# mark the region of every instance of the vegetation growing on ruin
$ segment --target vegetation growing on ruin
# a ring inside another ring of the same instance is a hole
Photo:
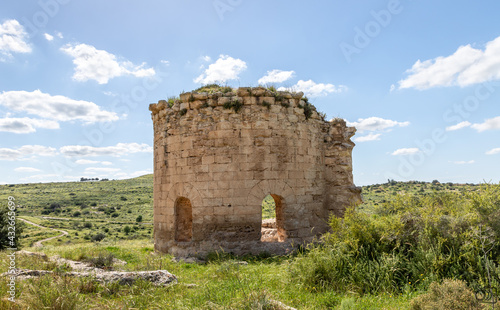
[[[228,93],[233,91],[233,89],[232,88],[228,86],[224,86],[217,84],[209,84],[202,86],[194,90],[193,92],[199,93],[206,92],[209,94],[218,93],[216,92]]]
[[[195,100],[193,93],[202,93],[213,94],[219,92],[225,94],[236,90],[228,86],[223,86],[215,83],[205,85],[193,90],[188,99],[188,102],[194,102]],[[323,121],[326,121],[326,113],[317,112],[316,106],[309,102],[308,96],[303,96],[300,100],[304,101],[304,104],[298,104],[298,107],[302,109],[306,120],[310,118],[316,111]],[[289,108],[290,104],[286,102],[284,97],[281,92],[277,90],[275,86],[271,85],[272,86],[258,86],[271,92],[271,96],[275,98],[275,102],[280,104],[282,107]],[[223,105],[223,109],[232,109],[236,112],[238,112],[244,104],[235,99],[234,101],[228,102]],[[265,100],[263,101],[259,101],[258,104],[267,108],[269,110],[272,104]],[[169,98],[167,102],[169,107],[172,107],[177,98]],[[200,108],[205,108],[209,107],[208,103],[204,103]],[[252,87],[248,87],[247,90],[251,96],[252,94]],[[188,112],[182,110],[178,113],[182,116]]]
[[[233,109],[236,113],[240,110],[243,105],[243,103],[241,101],[237,100],[234,100],[226,102],[223,106],[224,109]]]

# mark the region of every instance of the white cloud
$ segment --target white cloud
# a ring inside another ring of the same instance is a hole
[[[495,148],[486,152],[487,155],[493,155],[500,154],[500,148]]]
[[[203,61],[210,62],[211,61],[211,57],[209,56],[202,56]]]
[[[355,126],[359,132],[370,131],[379,131],[383,130],[397,126],[402,127],[408,126],[411,123],[407,121],[405,122],[400,122],[392,120],[375,117],[370,117],[364,119],[360,118],[357,122],[347,122],[347,126]]]
[[[83,159],[78,159],[80,160],[76,160],[75,163],[81,165],[93,164],[97,164],[100,162],[98,161]]]
[[[113,168],[95,167],[90,167],[85,169],[85,173],[93,174],[100,173],[115,173],[121,171],[121,169],[117,168]]]
[[[426,89],[441,86],[458,86],[462,87],[492,80],[500,79],[500,37],[497,38],[487,43],[484,50],[474,48],[470,45],[460,46],[454,54],[445,57],[441,56],[434,59],[423,61],[418,60],[407,72],[411,74],[405,79],[399,81],[399,89],[407,88]]]
[[[455,161],[452,163],[459,165],[472,164],[476,162],[473,160],[469,160],[471,161]]]
[[[42,170],[36,168],[30,167],[17,167],[19,168],[15,168],[14,171],[19,172],[38,172]]]
[[[364,142],[371,141],[380,140],[381,133],[377,134],[369,133],[371,134],[367,134],[367,135],[354,138],[354,141],[357,142]]]
[[[57,154],[57,150],[55,148],[38,145],[25,145],[21,147],[16,149],[8,148],[0,148],[0,160],[20,160],[24,159],[28,156],[53,156]]]
[[[40,119],[34,119],[25,117],[23,118],[6,118],[0,119],[0,131],[15,133],[20,134],[36,132],[36,128],[53,129],[59,129],[59,125],[56,121]]]
[[[415,154],[421,151],[417,148],[400,148],[393,152],[391,155],[397,156],[398,155],[408,155]]]
[[[98,50],[93,46],[84,44],[73,45],[69,44],[61,48],[62,51],[73,57],[73,62],[75,66],[75,72],[73,76],[73,80],[80,81],[94,80],[101,84],[106,84],[111,78],[127,75],[131,75],[137,77],[141,77],[154,76],[156,71],[152,68],[145,68],[146,64],[142,63],[141,65],[137,66],[128,61],[119,61],[116,56],[103,50]]]
[[[54,36],[51,35],[47,33],[44,33],[44,36],[47,41],[52,41],[54,40]]]
[[[2,54],[10,58],[13,55],[10,53],[28,53],[32,51],[31,47],[29,45],[26,41],[28,36],[23,26],[16,20],[12,19],[13,20],[7,20],[2,24],[0,24],[0,55]]]
[[[285,81],[293,77],[295,73],[294,71],[285,71],[274,69],[276,70],[268,71],[267,70],[267,74],[258,80],[258,84],[261,85],[265,85],[269,83],[280,83]]]
[[[55,174],[39,174],[35,175],[32,175],[21,179],[21,180],[28,181],[29,181],[48,182],[61,179],[61,175]]]
[[[196,83],[206,84],[215,83],[223,83],[230,80],[238,79],[238,75],[247,68],[246,63],[240,59],[236,59],[227,55],[220,55],[216,62],[212,64],[199,76],[193,81]]]
[[[139,170],[141,171],[137,171],[130,173],[121,172],[117,173],[114,174],[114,177],[121,179],[126,179],[133,178],[153,173],[151,170]]]
[[[147,152],[151,153],[153,151],[152,147],[146,144],[130,143],[119,143],[115,146],[101,147],[86,146],[78,145],[64,146],[60,148],[60,152],[66,156],[70,157],[81,156],[111,156],[118,157],[123,155],[141,152]]]
[[[56,35],[57,37],[62,39],[63,38],[64,38],[62,33],[60,32],[56,32]]]
[[[291,90],[304,92],[306,96],[311,97],[327,96],[330,93],[339,93],[347,90],[347,87],[343,85],[336,86],[332,84],[316,83],[311,80],[306,81],[302,80],[299,80],[296,85],[292,86]],[[277,89],[282,91],[288,90],[286,87],[281,87]]]
[[[447,131],[453,131],[461,129],[467,127],[471,126],[471,123],[467,121],[463,121],[455,125],[449,126],[444,129]]]
[[[54,96],[44,93],[38,90],[32,92],[22,91],[8,91],[0,94],[0,104],[14,111],[24,112],[46,118],[59,121],[66,121],[79,120],[86,123],[90,123],[119,120],[116,113],[102,110],[99,106],[92,102],[80,100],[74,100],[67,97],[58,95]]]
[[[75,163],[81,165],[94,164],[111,165],[112,165],[112,162],[106,161],[99,161],[83,159],[78,159],[80,160],[76,160]]]
[[[479,132],[490,130],[500,129],[500,116],[498,116],[493,118],[485,120],[483,123],[473,124],[472,123],[471,127]]]

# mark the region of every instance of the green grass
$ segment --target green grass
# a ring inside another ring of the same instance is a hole
[[[390,290],[379,284],[379,289],[371,292],[360,290],[358,284],[373,280],[378,283],[377,273],[368,265],[357,265],[360,278],[353,277],[341,287],[336,288],[324,282],[308,281],[304,279],[318,262],[327,269],[331,256],[325,255],[320,248],[311,248],[296,256],[272,257],[234,257],[230,255],[212,255],[209,263],[200,265],[172,261],[172,256],[154,253],[152,239],[152,206],[152,174],[130,180],[8,185],[0,186],[0,199],[6,201],[8,196],[14,196],[19,206],[19,216],[41,225],[69,231],[69,235],[45,243],[44,248],[29,248],[33,242],[60,233],[26,224],[20,244],[28,251],[38,251],[75,260],[90,260],[111,255],[128,263],[114,268],[131,271],[165,269],[179,277],[179,284],[166,288],[159,288],[145,282],[139,282],[131,286],[96,283],[88,279],[71,279],[60,276],[53,276],[18,282],[16,291],[20,302],[17,308],[4,299],[0,299],[0,309],[52,308],[70,309],[270,309],[269,300],[277,300],[298,309],[409,309],[410,300],[426,291],[431,279],[403,286]],[[362,193],[365,203],[357,208],[358,214],[342,225],[352,225],[344,231],[351,233],[341,240],[350,240],[350,245],[390,244],[390,229],[399,227],[386,224],[394,220],[398,212],[421,212],[429,224],[426,229],[439,228],[442,222],[436,220],[450,216],[467,216],[468,210],[462,200],[439,201],[444,209],[436,208],[433,198],[436,194],[465,195],[477,195],[478,209],[485,214],[495,211],[481,209],[480,186],[415,182],[392,182],[365,186]],[[54,263],[34,257],[18,256],[16,262],[18,268],[61,270]],[[269,196],[263,200],[263,218],[275,218],[274,200]],[[5,251],[0,253],[0,272],[6,271],[8,260]],[[104,241],[93,243],[86,238],[98,233],[106,234]],[[7,281],[0,281],[0,294],[6,297]],[[122,231],[126,224],[134,229],[127,235]],[[143,225],[134,222],[139,215],[143,216]],[[305,269],[302,274],[296,272],[301,263]],[[404,200],[411,195],[416,196],[421,200]],[[234,264],[238,260],[246,260],[248,265]],[[321,270],[313,276],[320,277],[328,270]],[[74,217],[74,211],[82,212],[80,216]],[[49,208],[53,204],[58,204],[59,208]],[[433,212],[426,205],[434,206]]]
[[[262,219],[269,219],[276,218],[276,211],[275,202],[272,196],[271,195],[267,195],[264,199],[262,203]]]
[[[153,175],[146,175],[134,179],[105,181],[28,184],[4,185],[0,186],[0,201],[6,201],[9,196],[14,197],[18,207],[16,211],[18,216],[47,227],[68,231],[69,235],[58,239],[54,239],[44,244],[51,245],[88,242],[87,238],[99,233],[104,233],[107,239],[115,240],[126,239],[137,239],[151,238],[153,227],[153,195],[152,191]],[[36,228],[30,225],[25,225],[26,229],[20,242],[24,246],[29,246],[35,241],[56,235],[61,233],[46,229]],[[125,235],[123,228],[126,224],[132,227],[131,233]],[[135,223],[138,215],[142,215],[142,223]],[[74,215],[76,211],[80,213],[79,217]],[[90,227],[86,226],[90,223]]]
[[[78,244],[45,248],[44,252],[50,255],[59,255],[67,259],[83,260],[103,254],[111,254],[120,259],[127,261],[127,265],[119,267],[129,271],[165,269],[177,276],[179,281],[177,285],[167,288],[159,288],[144,282],[137,283],[132,286],[119,286],[111,284],[90,284],[84,279],[67,279],[60,277],[47,277],[18,282],[19,300],[28,305],[49,305],[58,296],[61,302],[65,300],[70,304],[75,303],[77,309],[120,309],[125,308],[156,309],[259,309],[258,304],[265,304],[270,299],[278,300],[288,305],[301,309],[338,309],[343,299],[353,299],[355,305],[369,309],[408,309],[405,305],[411,295],[377,296],[341,295],[334,292],[321,291],[304,287],[291,278],[288,271],[290,263],[294,260],[293,256],[273,258],[246,257],[240,258],[248,261],[248,265],[235,264],[235,258],[224,254],[221,259],[201,265],[173,262],[170,255],[155,254],[151,243],[135,241],[102,242],[98,244]],[[55,270],[55,265],[35,257],[19,256],[16,262],[20,268],[33,268]],[[7,269],[5,253],[3,251],[0,255],[0,267],[2,271]],[[5,281],[1,281],[0,290],[5,291]]]

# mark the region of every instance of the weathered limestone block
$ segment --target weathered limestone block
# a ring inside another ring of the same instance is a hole
[[[192,94],[190,93],[192,92],[185,92],[187,93],[183,93],[179,95],[181,103],[182,102],[187,102],[190,98]]]
[[[342,216],[346,207],[360,201],[360,192],[352,182],[352,160],[351,155],[354,144],[350,139],[355,132],[355,128],[347,127],[344,120],[336,119],[329,122],[322,120],[316,111],[306,120],[303,108],[298,108],[299,104],[305,105],[302,92],[294,93],[280,91],[272,92],[263,87],[242,88],[226,93],[183,93],[171,109],[164,100],[150,106],[154,128],[154,206],[155,250],[176,255],[198,255],[221,249],[239,254],[267,252],[282,253],[296,245],[306,243],[328,230],[327,222],[330,215]],[[262,200],[269,194],[275,202],[276,228],[262,228]],[[275,229],[271,233],[264,229]]]
[[[204,100],[208,99],[208,93],[206,92],[202,92],[200,93],[193,93],[192,95],[195,101],[196,100]]]

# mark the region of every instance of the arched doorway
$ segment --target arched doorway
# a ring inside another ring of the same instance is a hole
[[[175,240],[179,242],[187,242],[191,241],[192,237],[192,207],[191,203],[189,199],[184,197],[179,197],[175,203],[175,224],[176,228],[175,233]]]
[[[284,200],[280,195],[270,194],[266,196],[262,202],[262,217],[261,240],[263,242],[284,242],[286,238],[286,232],[284,228],[284,218],[283,214]]]

